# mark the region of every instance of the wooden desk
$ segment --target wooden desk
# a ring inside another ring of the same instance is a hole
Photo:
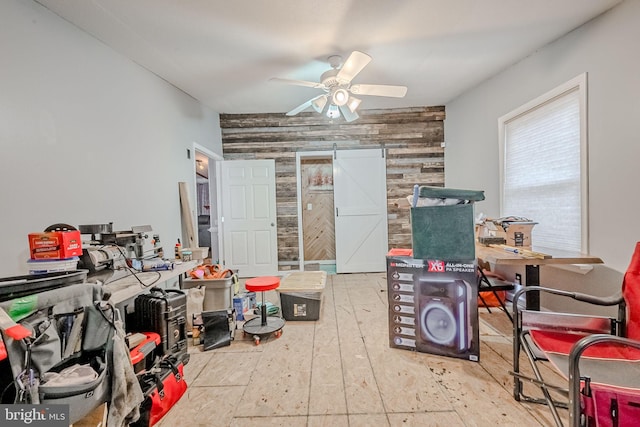
[[[602,259],[587,254],[575,253],[533,246],[530,250],[542,253],[552,256],[549,258],[527,258],[521,255],[509,252],[499,247],[493,247],[480,244],[476,244],[476,257],[480,260],[498,265],[525,266],[525,271],[524,286],[540,286],[539,267],[543,265],[576,264],[592,264],[603,263]],[[539,292],[529,292],[527,296],[526,303],[526,309],[539,310],[540,306]]]

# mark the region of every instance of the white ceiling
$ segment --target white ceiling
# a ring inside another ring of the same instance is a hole
[[[444,105],[455,97],[617,4],[618,0],[315,0],[35,0],[147,69],[184,91],[219,113],[245,113],[286,112],[322,92],[318,89],[268,82],[271,77],[318,81],[320,74],[330,68],[327,61],[328,56],[338,54],[345,59],[352,50],[361,50],[374,58],[352,83],[406,85],[409,91],[404,99],[363,96],[362,109]]]

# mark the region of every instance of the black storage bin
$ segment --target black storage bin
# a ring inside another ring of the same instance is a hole
[[[323,271],[315,271],[313,272],[295,272],[288,275],[282,279],[278,289],[282,310],[282,316],[285,320],[292,321],[300,320],[307,321],[314,321],[319,319],[322,295],[326,282],[327,273]]]
[[[299,291],[288,293],[281,292],[280,295],[282,310],[282,314],[285,319],[289,321],[302,320],[313,321],[319,319],[322,291]]]

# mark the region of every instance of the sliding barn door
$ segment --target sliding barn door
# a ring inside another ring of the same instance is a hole
[[[386,182],[386,163],[383,149],[363,149],[361,150],[339,150],[335,152],[333,164],[334,178],[335,229],[336,247],[336,273],[375,272],[383,272],[386,268],[386,254],[388,250]]]

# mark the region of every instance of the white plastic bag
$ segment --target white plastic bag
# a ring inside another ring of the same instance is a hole
[[[201,313],[203,311],[203,307],[205,294],[205,286],[201,286],[188,289],[187,300],[187,306],[186,310],[187,312],[186,319],[187,331],[191,331],[193,328],[193,315]]]

